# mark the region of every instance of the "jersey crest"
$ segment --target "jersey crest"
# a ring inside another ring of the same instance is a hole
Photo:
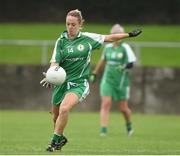
[[[79,44],[77,47],[77,48],[79,51],[83,51],[85,47],[83,46],[85,45]]]

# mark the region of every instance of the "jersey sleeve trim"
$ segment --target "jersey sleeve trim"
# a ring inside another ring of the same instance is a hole
[[[105,39],[105,35],[98,34],[94,33],[84,32],[82,34],[88,37],[101,44],[103,44]]]
[[[136,57],[133,51],[130,46],[126,43],[124,43],[121,45],[125,48],[127,55],[128,59],[128,63],[133,62],[137,61],[136,60]]]
[[[58,53],[57,47],[59,46],[57,46],[60,40],[60,38],[58,38],[55,44],[55,46],[53,52],[52,59],[51,57],[50,63],[54,62],[58,62],[57,58],[56,60],[57,51]]]

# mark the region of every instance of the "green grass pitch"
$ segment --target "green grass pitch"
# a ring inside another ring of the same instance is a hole
[[[61,24],[59,23],[55,24],[45,23],[47,24],[37,23],[28,23],[24,24],[20,23],[19,24],[13,23],[0,23],[0,39],[5,39],[5,40],[9,39],[14,40],[18,39],[21,40],[56,40],[59,36],[62,31],[65,30],[65,24]],[[123,41],[137,41],[166,42],[175,42],[180,43],[180,25],[125,25],[126,33],[137,27],[141,28],[144,32],[139,36],[135,38],[127,39]],[[2,45],[4,46],[0,46],[0,64],[40,64],[41,60],[41,55],[42,47],[36,46],[8,46]],[[180,67],[180,48],[147,48],[142,48],[140,60],[143,66],[147,66]],[[83,30],[84,31],[99,33],[104,34],[108,34],[112,24],[95,24],[85,23]],[[92,54],[92,64],[96,64],[101,55],[102,49],[97,51]],[[54,45],[48,47],[48,60],[50,60],[52,53]]]
[[[71,112],[70,115],[69,122],[66,128],[65,133],[69,141],[62,151],[57,151],[51,154],[72,155],[100,155],[132,155],[130,154],[139,155],[139,154],[146,155],[152,154],[154,155],[158,154],[169,155],[173,154],[178,155],[180,154],[180,123],[179,125],[180,116],[176,115],[156,115],[134,114],[133,117],[133,124],[135,131],[134,135],[132,137],[128,137],[125,130],[124,121],[122,115],[118,113],[111,113],[109,128],[109,132],[107,137],[99,137],[99,113],[79,112]],[[21,154],[26,155],[33,154],[50,155],[45,150],[53,131],[53,125],[51,121],[51,116],[48,112],[38,111],[16,111],[0,110],[0,154],[17,155]]]

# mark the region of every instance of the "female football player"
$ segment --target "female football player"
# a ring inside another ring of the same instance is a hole
[[[101,58],[98,63],[94,70],[92,75],[90,77],[91,82],[95,81],[96,76],[101,69],[105,66],[105,68],[100,87],[101,102],[100,117],[100,132],[101,136],[105,136],[107,133],[107,129],[110,109],[113,101],[117,102],[120,110],[122,113],[125,119],[126,123],[126,129],[129,136],[133,135],[133,131],[131,121],[131,111],[129,107],[128,108],[128,103],[130,87],[129,81],[128,69],[133,67],[133,63],[137,60],[132,50],[128,44],[123,42],[119,40],[112,43],[106,45],[103,51]],[[112,27],[111,32],[111,34],[115,34],[124,33],[124,28],[118,24],[116,24]]]
[[[52,110],[54,125],[54,133],[51,140],[50,144],[48,146],[47,151],[53,152],[52,151],[60,149],[67,143],[67,139],[64,135],[64,131],[67,124],[70,110],[81,101],[86,98],[89,92],[89,88],[88,81],[90,67],[91,51],[98,48],[105,42],[109,42],[116,41],[121,39],[130,37],[134,37],[140,34],[141,30],[137,29],[129,33],[123,33],[104,35],[92,33],[84,32],[80,31],[83,25],[84,21],[80,11],[76,9],[77,10],[72,10],[67,13],[66,20],[66,31],[64,31],[56,41],[51,61],[51,66],[60,66],[65,69],[67,75],[66,80],[61,86],[54,86],[52,94]],[[40,82],[45,86],[49,86],[49,84],[45,78]]]

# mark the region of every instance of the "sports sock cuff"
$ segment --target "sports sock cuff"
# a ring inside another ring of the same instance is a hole
[[[101,133],[107,133],[107,127],[101,127],[101,131],[100,129]]]
[[[127,122],[126,124],[127,126],[131,126],[133,124],[131,122]]]
[[[131,122],[127,122],[126,124],[127,130],[131,130],[132,128],[132,123]]]
[[[59,142],[63,137],[63,135],[62,134],[58,134],[54,133],[52,140],[53,140],[57,142]]]

